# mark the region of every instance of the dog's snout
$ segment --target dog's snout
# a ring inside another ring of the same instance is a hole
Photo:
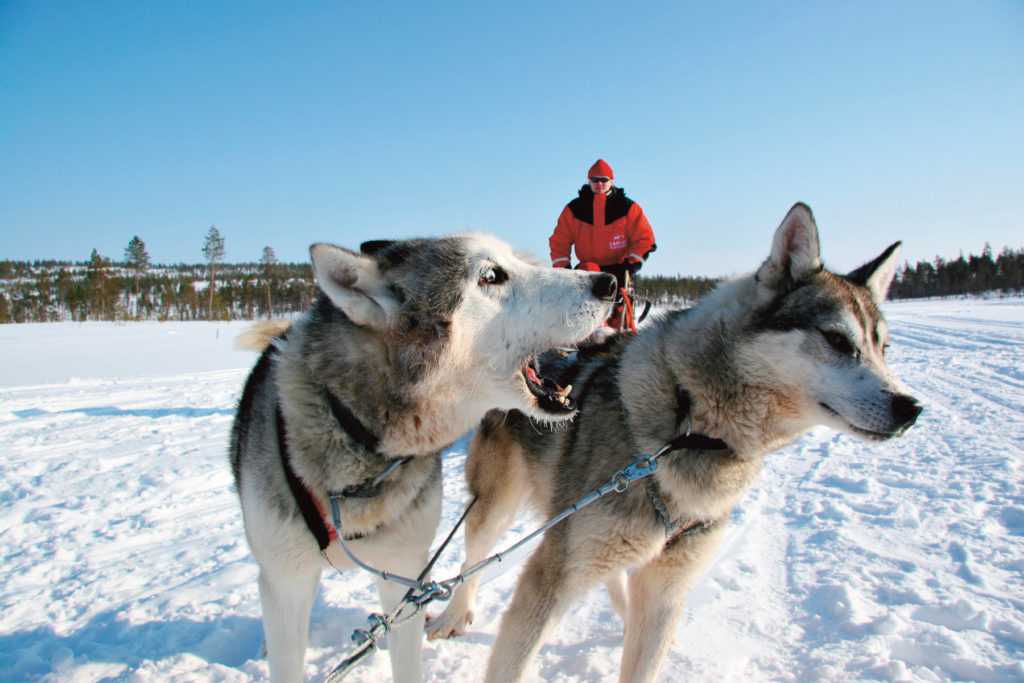
[[[893,397],[892,404],[892,408],[895,419],[902,425],[909,426],[913,424],[924,408],[917,399],[908,395],[899,394]]]
[[[617,290],[617,282],[614,276],[608,273],[601,273],[595,280],[592,289],[593,294],[598,298],[607,301],[614,301]]]

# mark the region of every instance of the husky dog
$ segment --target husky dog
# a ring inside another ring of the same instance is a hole
[[[554,345],[571,345],[586,338],[608,314],[617,289],[613,276],[544,268],[517,257],[507,244],[486,235],[471,234],[438,239],[364,243],[359,254],[323,243],[311,246],[312,265],[321,293],[314,305],[268,346],[250,374],[239,403],[231,437],[230,454],[250,548],[260,568],[259,585],[271,679],[277,682],[301,681],[309,618],[322,568],[353,566],[336,541],[340,533],[359,560],[394,574],[416,577],[424,567],[441,509],[441,451],[476,425],[489,408],[515,409],[543,423],[562,421],[575,414],[574,403],[536,370],[533,355]],[[420,681],[422,619],[391,633],[390,648],[394,680]],[[382,581],[377,584],[384,610],[392,610],[406,592],[404,586]],[[349,492],[340,503],[341,529],[324,520],[331,493]],[[375,486],[361,486],[397,459],[414,456]]]
[[[879,310],[893,278],[899,242],[868,264],[843,277],[822,268],[817,230],[810,208],[797,203],[774,234],[770,256],[754,274],[723,284],[693,309],[669,313],[630,338],[619,338],[597,353],[580,353],[570,362],[562,355],[549,354],[545,364],[562,372],[560,383],[572,382],[580,413],[571,425],[544,425],[519,412],[489,412],[471,441],[466,468],[469,490],[478,500],[467,520],[467,568],[484,559],[526,497],[548,520],[605,483],[635,459],[674,441],[686,445],[661,457],[657,471],[620,494],[606,495],[548,530],[523,572],[491,653],[486,680],[504,683],[523,680],[527,667],[559,618],[588,589],[603,581],[626,627],[620,681],[653,681],[670,644],[686,594],[722,539],[731,510],[759,474],[765,455],[786,445],[816,424],[830,425],[860,438],[879,441],[903,434],[916,419],[922,408],[886,366],[887,326]],[[461,635],[472,620],[472,601],[479,582],[479,573],[458,588],[445,612],[430,622],[430,637]]]

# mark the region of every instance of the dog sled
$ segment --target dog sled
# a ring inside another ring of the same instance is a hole
[[[613,317],[618,319],[611,322],[611,326],[616,329],[636,334],[637,327],[647,316],[651,308],[651,303],[647,290],[636,287],[629,272],[626,272],[624,278],[625,284],[619,293],[620,300],[613,310]]]

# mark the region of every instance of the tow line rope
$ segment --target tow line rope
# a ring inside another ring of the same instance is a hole
[[[344,493],[330,496],[331,511],[339,542],[348,558],[360,568],[379,578],[410,587],[405,596],[391,613],[373,613],[368,617],[369,629],[356,629],[351,638],[357,645],[357,650],[334,669],[325,679],[325,683],[336,683],[379,647],[379,640],[393,628],[411,619],[434,600],[448,600],[456,587],[470,577],[501,561],[563,520],[608,494],[625,492],[631,483],[654,473],[658,467],[658,458],[671,451],[686,447],[701,449],[717,448],[723,442],[698,434],[691,434],[688,428],[683,433],[651,455],[640,456],[629,465],[613,474],[610,480],[582,498],[538,529],[502,551],[494,554],[448,580],[423,582],[425,578],[476,502],[475,498],[469,503],[457,523],[418,578],[413,579],[377,569],[359,560],[347,547],[342,529],[339,501],[347,498]],[[678,534],[696,533],[708,527],[707,523],[698,523]],[[407,607],[413,608],[407,616],[403,614]]]

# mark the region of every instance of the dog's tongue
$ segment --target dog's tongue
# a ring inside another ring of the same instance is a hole
[[[564,406],[571,407],[572,403],[568,397],[572,389],[572,384],[564,388],[549,378],[541,378],[532,366],[527,366],[525,371],[528,379],[548,395],[551,399]]]

